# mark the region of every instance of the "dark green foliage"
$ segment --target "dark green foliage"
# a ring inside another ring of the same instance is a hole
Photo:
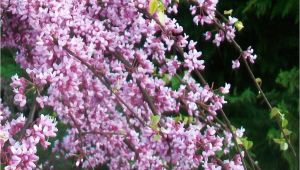
[[[280,72],[277,78],[276,77],[276,82],[282,86],[282,87],[287,88],[288,93],[292,95],[294,93],[298,91],[296,90],[299,90],[298,82],[299,80],[299,70],[297,68],[293,68],[293,69],[286,71],[280,71]]]
[[[267,12],[270,11],[271,11],[271,15],[270,16],[271,18],[278,17],[285,17],[289,15],[293,15],[291,16],[295,17],[295,22],[298,22],[299,20],[299,1],[297,0],[253,0],[249,0],[246,5],[247,6],[243,9],[243,13],[246,13],[253,12],[258,16],[263,16],[269,13]]]
[[[11,49],[1,49],[1,58],[0,73],[1,77],[8,78],[16,74],[21,75],[23,72],[19,65],[17,65],[13,56],[15,52]]]

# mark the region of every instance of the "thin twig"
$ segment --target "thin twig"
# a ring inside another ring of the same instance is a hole
[[[38,106],[36,101],[35,100],[31,107],[29,115],[23,127],[19,133],[18,136],[18,140],[19,140],[25,135],[26,131],[30,125],[33,121],[35,113],[37,109],[37,105]]]
[[[148,104],[151,110],[154,115],[158,115],[158,113],[156,109],[152,99],[151,96],[149,96],[146,90],[142,87],[141,82],[141,81],[137,79],[136,81],[139,88],[140,89],[145,100]]]
[[[258,166],[257,165],[252,158],[249,153],[250,152],[245,152],[247,157],[251,163],[252,168],[255,169],[260,170],[262,169]],[[242,146],[244,150],[248,150],[243,146]]]
[[[87,157],[85,152],[83,148],[83,141],[84,143],[82,132],[78,124],[73,116],[69,111],[68,114],[73,122],[79,134],[80,146],[82,148],[80,148],[83,155],[86,159],[89,165],[92,169],[94,169],[91,164],[88,158]]]

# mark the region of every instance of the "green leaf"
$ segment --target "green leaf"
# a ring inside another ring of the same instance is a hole
[[[132,165],[130,166],[135,165],[133,164],[137,161],[133,160],[128,160],[129,165]]]
[[[158,131],[160,130],[158,126],[156,125],[150,125],[150,126],[153,130]]]
[[[280,110],[276,107],[273,107],[270,114],[271,119],[275,117],[280,114]]]
[[[236,126],[235,128],[232,124],[231,127],[231,128],[235,133],[236,131]]]
[[[186,116],[185,115],[183,122],[185,124],[187,124],[189,120],[190,119]]]
[[[224,14],[227,15],[232,15],[233,10],[231,9],[229,10],[224,10]]]
[[[158,19],[163,26],[165,23],[165,16],[164,12],[159,10],[157,13]]]
[[[288,144],[284,142],[285,143],[281,143],[280,145],[280,149],[284,151],[288,149]]]
[[[163,0],[159,0],[158,7],[157,11],[160,12],[164,13],[164,12],[166,9],[163,2],[161,1]]]
[[[162,138],[161,137],[159,134],[155,134],[153,137],[153,141],[158,141]]]
[[[288,120],[287,119],[283,119],[281,122],[281,127],[283,128],[287,126],[288,124]]]
[[[164,74],[162,78],[162,79],[167,85],[170,81],[170,75],[168,74]]]
[[[240,145],[244,143],[242,141],[241,138],[237,138],[237,142],[239,146]]]
[[[219,158],[224,155],[224,151],[216,151],[216,154],[218,158]]]
[[[285,139],[281,138],[280,139],[276,138],[272,140],[274,141],[274,142],[278,144],[280,144],[285,143]]]
[[[251,149],[253,145],[253,142],[252,141],[248,141],[246,146],[244,147],[248,150]]]
[[[178,77],[174,76],[173,78],[172,76],[171,83],[172,89],[175,90],[179,89],[180,85],[180,79],[179,81]]]
[[[151,15],[152,15],[157,11],[159,4],[158,0],[150,0],[149,5],[149,9],[148,10]]]
[[[246,139],[248,138],[242,138],[241,140],[243,145],[247,151],[248,150],[251,148],[252,148],[253,144],[253,142],[248,140]]]
[[[234,25],[238,31],[241,31],[244,27],[242,22],[240,21],[238,21],[234,23]]]
[[[150,118],[151,122],[150,127],[154,130],[159,131],[159,127],[156,125],[158,124],[160,120],[160,116],[158,115],[152,115]]]
[[[283,130],[284,135],[288,136],[289,135],[293,132],[285,128]]]
[[[151,119],[151,125],[157,125],[158,124],[160,120],[160,116],[158,115],[152,115],[150,119]]]
[[[193,123],[194,122],[194,118],[191,116],[189,116],[188,119],[188,123]]]
[[[177,123],[178,122],[182,121],[182,115],[181,114],[178,116],[174,117],[174,119]]]

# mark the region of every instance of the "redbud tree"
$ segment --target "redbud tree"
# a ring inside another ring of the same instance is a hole
[[[53,168],[53,162],[49,160],[40,163],[36,147],[51,148],[53,154],[72,160],[75,166],[85,169],[92,169],[105,165],[112,169],[213,169],[260,169],[258,164],[247,151],[253,144],[242,135],[246,129],[233,127],[222,108],[226,101],[224,95],[230,92],[230,84],[224,82],[224,87],[216,87],[207,83],[201,72],[206,71],[200,44],[190,39],[174,17],[178,13],[179,0],[8,0],[1,0],[1,48],[10,48],[16,51],[16,61],[27,74],[22,77],[15,75],[11,77],[14,103],[21,110],[28,105],[30,114],[12,113],[3,101],[0,106],[0,140],[1,164],[5,170],[22,169],[42,169]],[[259,80],[253,74],[249,66],[255,62],[256,56],[252,48],[242,49],[235,40],[236,33],[243,28],[243,23],[233,16],[231,10],[222,12],[217,11],[218,0],[185,0],[189,4],[194,24],[199,26],[213,28],[209,31],[202,33],[205,39],[218,46],[227,40],[240,53],[229,67],[237,70],[244,63],[253,82],[264,98],[266,105],[271,111],[272,117],[281,117],[278,123],[285,122],[279,109],[272,107],[259,85]],[[69,127],[63,139],[58,139],[51,145],[48,139],[55,139],[59,130],[58,123]],[[293,149],[288,139],[288,130],[283,128],[283,135],[280,144],[283,149]],[[46,113],[39,112],[46,108],[52,112]]]

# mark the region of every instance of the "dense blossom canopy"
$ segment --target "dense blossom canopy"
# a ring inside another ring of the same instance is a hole
[[[33,110],[51,108],[57,115],[56,120],[49,115],[40,115],[28,126],[22,112],[15,118],[9,120],[10,110],[2,105],[0,114],[1,126],[0,142],[6,170],[15,169],[33,169],[38,166],[48,166],[47,162],[38,164],[37,145],[41,144],[45,149],[49,146],[48,137],[55,137],[57,132],[56,121],[68,125],[67,135],[61,141],[56,140],[53,152],[76,160],[76,165],[85,168],[92,168],[105,164],[111,169],[195,169],[200,166],[206,169],[243,169],[240,155],[233,148],[232,134],[216,121],[217,112],[226,102],[221,94],[229,93],[230,84],[216,89],[205,84],[201,84],[193,78],[192,73],[202,71],[205,67],[203,55],[196,42],[190,40],[176,20],[170,16],[177,13],[177,2],[169,0],[157,1],[159,8],[166,8],[165,13],[158,10],[153,12],[148,8],[153,8],[151,1],[144,0],[1,0],[1,11],[2,47],[17,48],[16,60],[27,73],[28,77],[13,76],[11,86],[14,90],[14,102],[21,108],[31,103]],[[210,24],[214,22],[217,0],[189,1],[193,20],[198,25]],[[219,24],[224,28],[215,33],[205,32],[205,39],[210,40],[218,46],[225,40],[230,42],[235,36],[235,26],[236,18],[229,18],[228,22]],[[251,47],[241,56],[253,62],[256,58]],[[35,98],[33,102],[27,101],[26,91],[33,90]],[[177,87],[172,87],[171,78],[176,78],[181,84]],[[233,68],[239,68],[239,58],[233,62]],[[243,137],[242,129],[235,132],[238,137]],[[219,156],[220,150],[225,155]]]

